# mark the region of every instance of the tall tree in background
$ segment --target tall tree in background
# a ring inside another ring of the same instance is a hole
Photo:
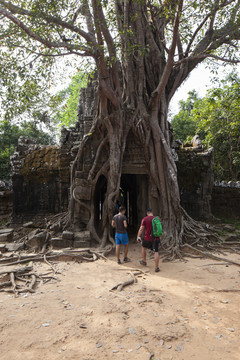
[[[79,97],[80,89],[87,86],[88,76],[90,74],[81,73],[83,72],[79,72],[73,76],[69,85],[64,89],[58,92],[54,97],[57,101],[58,98],[59,105],[55,106],[55,110],[52,118],[52,122],[61,127],[68,127],[75,124],[77,119],[79,101]]]
[[[198,96],[196,90],[191,90],[193,91],[188,92],[188,97],[186,101],[181,100],[179,103],[180,109],[179,113],[174,116],[171,122],[172,128],[173,126],[174,136],[176,140],[180,140],[184,143],[186,140],[187,142],[188,137],[192,137],[196,134],[197,126],[196,122],[193,120],[192,111],[197,104],[198,100],[201,101],[201,100]]]
[[[210,90],[205,97],[194,105],[191,115],[192,121],[198,129],[198,131],[205,145],[214,147],[214,155],[215,161],[214,168],[216,180],[240,180],[240,80],[236,75],[232,74],[226,79],[221,81],[218,86]]]
[[[207,93],[205,97],[199,98],[195,91],[191,91],[186,101],[180,101],[180,112],[174,116],[171,122],[176,140],[177,138],[184,142],[190,140],[197,132],[205,146],[214,148],[214,174],[215,180],[240,180],[240,78],[233,72],[224,79],[220,81],[211,89]]]
[[[93,168],[89,173],[89,181],[94,185],[100,175],[107,173],[108,182],[103,217],[107,229],[119,192],[122,162],[128,132],[132,129],[142,142],[149,167],[149,171],[154,181],[155,191],[167,238],[173,252],[177,254],[184,237],[196,237],[197,233],[194,229],[195,223],[181,210],[177,177],[177,170],[172,156],[167,117],[169,103],[175,92],[197,65],[207,58],[234,63],[238,61],[235,55],[240,37],[240,0],[175,1],[167,0],[158,2],[151,0],[115,0],[110,1],[94,0],[84,0],[78,1],[70,0],[32,1],[32,0],[8,2],[0,0],[2,58],[7,47],[18,55],[24,49],[32,59],[42,57],[46,59],[74,54],[81,57],[91,57],[95,62],[98,75],[98,111],[91,133],[99,132],[99,143],[95,150],[97,159],[101,154],[101,150],[107,146],[109,157],[102,169],[96,173]],[[90,133],[80,148],[75,163],[81,160],[84,147],[91,139]],[[94,224],[90,222],[90,230],[94,231]],[[74,195],[74,181],[71,190]],[[3,65],[7,67],[7,62],[3,61]],[[109,235],[105,231],[105,239]],[[75,168],[73,165],[73,180]]]

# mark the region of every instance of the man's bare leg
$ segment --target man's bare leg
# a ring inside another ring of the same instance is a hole
[[[128,250],[128,244],[124,245],[124,258],[127,258]]]
[[[155,252],[154,254],[155,268],[156,270],[159,266],[159,256],[158,252]]]
[[[142,247],[142,259],[145,263],[146,261],[146,250],[148,250],[144,247]]]
[[[118,245],[116,245],[116,257],[118,261],[120,258],[120,244]]]

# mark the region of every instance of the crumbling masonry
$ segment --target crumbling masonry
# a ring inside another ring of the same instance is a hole
[[[21,137],[15,153],[11,158],[13,191],[13,222],[19,222],[26,221],[37,215],[41,216],[50,213],[55,213],[67,211],[69,203],[70,169],[84,135],[89,133],[94,119],[96,106],[95,86],[94,81],[86,89],[82,89],[80,96],[78,120],[74,127],[67,129],[62,129],[61,137],[59,146],[42,146]],[[188,149],[182,148],[173,141],[173,148],[178,169],[178,179],[180,188],[182,205],[195,218],[208,218],[212,215],[210,205],[213,182],[213,151],[200,149],[196,146]],[[128,139],[123,161],[121,185],[121,192],[122,200],[128,208],[128,220],[134,231],[139,224],[141,218],[144,214],[145,209],[150,203],[154,210],[155,197],[152,193],[151,180],[148,175],[148,170],[140,143],[135,138],[133,133],[130,133]],[[86,176],[94,160],[90,151],[84,154],[83,168],[76,172],[75,184],[76,188],[76,197],[82,202],[88,203],[90,199],[94,196],[96,217],[101,223],[101,206],[103,202],[107,179],[101,178],[94,192],[89,185]],[[83,208],[76,204],[74,223],[74,231],[85,231],[90,216]],[[104,154],[99,163],[99,168],[104,160]]]

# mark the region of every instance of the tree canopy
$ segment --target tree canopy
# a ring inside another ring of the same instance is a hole
[[[87,86],[88,77],[89,75],[82,72],[78,72],[78,73],[74,75],[71,79],[70,84],[64,89],[60,91],[55,94],[55,98],[59,104],[58,106],[54,105],[52,113],[52,122],[56,125],[60,127],[62,126],[67,127],[76,123],[77,119],[79,101],[80,89]]]
[[[189,137],[193,137],[198,132],[205,146],[210,147],[214,147],[215,161],[214,167],[215,175],[215,179],[220,180],[240,180],[240,79],[236,74],[232,73],[226,79],[219,81],[218,85],[210,90],[204,98],[200,99],[194,91],[190,92],[187,100],[179,102],[181,109],[179,114],[175,115],[172,121],[172,125],[174,130],[175,136],[185,142]]]
[[[32,109],[39,101],[39,95],[48,96],[48,88],[51,83],[51,77],[54,61],[60,57],[76,56],[92,58],[103,73],[101,82],[103,88],[109,99],[113,100],[114,96],[105,77],[108,64],[117,67],[117,61],[125,62],[132,61],[131,57],[136,52],[143,55],[154,55],[150,49],[153,44],[150,38],[144,41],[140,37],[140,32],[135,38],[135,30],[130,22],[140,19],[138,12],[145,9],[148,23],[160,42],[162,53],[157,59],[159,64],[166,65],[168,58],[170,67],[156,89],[158,93],[168,80],[169,93],[170,99],[177,88],[186,78],[191,70],[206,58],[210,58],[235,63],[239,61],[237,50],[240,37],[239,30],[239,1],[229,0],[183,1],[142,1],[139,5],[117,1],[75,0],[50,1],[40,0],[34,0],[8,2],[0,1],[1,26],[0,35],[0,44],[1,64],[0,77],[3,87],[2,96],[7,99],[6,106],[10,117],[14,113],[14,109],[20,107],[31,103]],[[129,20],[126,15],[127,10],[130,16]],[[13,102],[15,106],[9,105]]]
[[[174,136],[176,140],[181,140],[183,143],[187,141],[190,136],[191,138],[195,135],[197,130],[197,126],[193,118],[192,113],[193,108],[196,107],[198,100],[202,101],[201,100],[195,90],[188,92],[188,97],[186,101],[181,100],[179,103],[180,107],[180,109],[179,113],[175,115],[172,119],[171,124],[174,130]]]
[[[153,0],[48,0],[21,0],[10,2],[0,0],[0,47],[2,62],[1,79],[6,82],[7,88],[14,86],[16,79],[23,82],[34,73],[36,78],[42,74],[48,81],[51,68],[56,58],[74,56],[80,59],[90,58],[96,67],[98,84],[96,117],[91,130],[79,147],[78,153],[71,169],[71,179],[70,222],[78,226],[81,220],[81,211],[87,212],[90,217],[87,225],[96,240],[101,242],[95,225],[94,200],[87,204],[74,177],[81,172],[83,181],[86,177],[93,194],[101,175],[108,179],[106,194],[103,206],[103,218],[102,247],[111,239],[110,223],[119,192],[121,178],[123,157],[129,132],[133,132],[141,143],[151,181],[151,200],[164,223],[165,237],[173,254],[179,253],[179,249],[184,237],[196,240],[196,234],[205,234],[204,230],[190,219],[181,207],[176,165],[173,159],[167,116],[170,101],[176,91],[198,64],[208,58],[225,62],[239,63],[238,45],[240,38],[240,0],[166,0],[157,2]],[[87,175],[82,173],[85,153],[92,159]],[[106,151],[108,155],[99,169],[99,160]],[[14,87],[9,97],[15,96]]]
[[[54,134],[48,134],[50,133],[39,129],[34,122],[22,122],[20,126],[15,124],[11,124],[8,120],[4,120],[0,122],[0,160],[1,158],[0,165],[0,179],[10,179],[10,157],[14,152],[20,136],[23,136],[37,140],[39,144],[53,144],[55,139]]]

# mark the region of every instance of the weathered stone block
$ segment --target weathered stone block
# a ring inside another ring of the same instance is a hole
[[[74,243],[74,248],[89,248],[90,246],[90,239],[89,241],[85,240],[87,241],[83,241],[75,240]]]
[[[0,229],[0,243],[3,242],[8,242],[12,241],[13,237],[13,229]]]
[[[74,237],[74,233],[69,231],[64,231],[62,234],[62,238],[68,240],[73,240]]]
[[[85,175],[85,172],[81,171],[76,171],[75,176],[75,178],[78,178],[83,179]]]
[[[52,246],[54,249],[58,249],[72,247],[73,245],[73,240],[66,239],[60,238],[52,238],[50,242]]]
[[[75,181],[75,185],[77,186],[88,187],[89,185],[89,181],[85,179],[80,178],[76,178]]]
[[[81,232],[75,232],[74,235],[74,240],[77,241],[89,241],[91,240],[91,236],[89,231],[83,231]]]
[[[29,247],[36,249],[41,249],[43,245],[45,242],[47,234],[47,231],[45,230],[38,233],[36,233],[40,230],[36,230],[32,232],[28,235],[28,243],[27,243]],[[34,234],[35,231],[35,236]]]
[[[92,191],[91,185],[90,185],[88,180],[81,178],[75,178],[75,183],[76,187],[75,190],[75,196],[82,200],[90,200],[91,198],[91,189]]]
[[[0,244],[0,252],[1,254],[6,252],[7,251],[6,246],[5,244]]]
[[[83,200],[90,200],[91,198],[91,186],[76,186],[75,191],[75,195],[78,199]],[[78,179],[77,179],[75,180],[80,180]]]
[[[74,247],[77,248],[86,248],[90,247],[91,236],[89,231],[83,231],[81,232],[75,232],[74,235]]]
[[[24,248],[24,244],[23,242],[21,243],[14,243],[6,244],[6,249],[9,251],[18,251],[23,249]]]

